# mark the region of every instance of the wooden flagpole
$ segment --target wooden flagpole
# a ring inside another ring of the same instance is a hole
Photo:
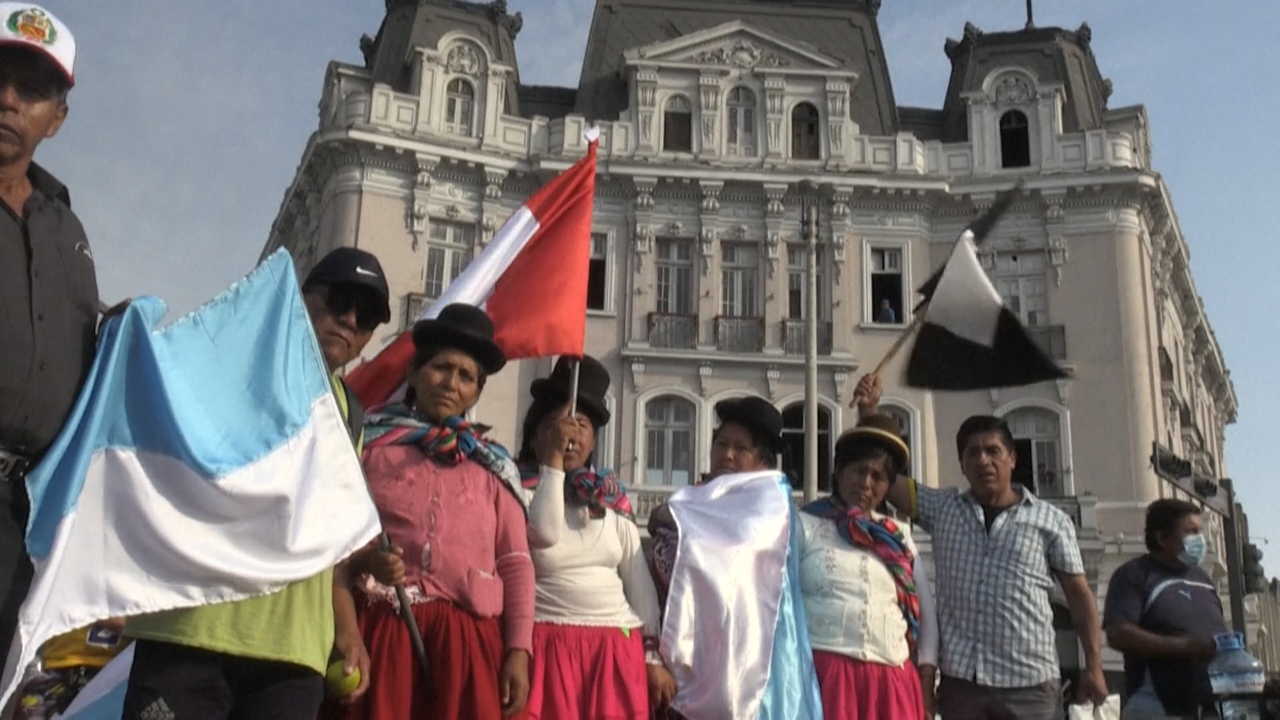
[[[906,327],[870,374],[877,377],[901,350],[909,339],[918,331],[924,320],[928,306],[928,300],[920,304],[917,308],[912,322]]]
[[[426,652],[420,629],[413,614],[407,592],[403,583],[396,583],[394,588],[399,605],[401,615],[409,635],[414,653],[419,663],[420,669],[427,687],[431,688],[431,681],[430,662]],[[380,539],[381,551],[392,554],[393,550],[389,534],[384,531],[381,535]]]
[[[573,361],[570,392],[571,395],[568,413],[570,417],[574,416],[576,412],[578,400],[581,360],[576,358]]]

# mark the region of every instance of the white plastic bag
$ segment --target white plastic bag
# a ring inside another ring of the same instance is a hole
[[[1101,705],[1093,706],[1089,703],[1077,704],[1070,706],[1068,720],[1120,720],[1120,695],[1109,695]]]

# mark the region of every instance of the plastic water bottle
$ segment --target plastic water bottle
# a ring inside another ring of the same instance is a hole
[[[1217,634],[1214,639],[1218,650],[1216,658],[1208,665],[1208,673],[1213,694],[1217,697],[1232,695],[1261,694],[1265,684],[1265,670],[1261,662],[1246,651],[1243,634],[1230,632]],[[1230,701],[1222,704],[1222,720],[1261,720],[1258,702]]]

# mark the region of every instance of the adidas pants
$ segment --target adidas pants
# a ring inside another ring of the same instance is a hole
[[[324,697],[324,681],[322,676],[307,668],[291,664],[245,658],[167,643],[139,640],[136,644],[135,655],[128,686],[122,720],[314,720]]]

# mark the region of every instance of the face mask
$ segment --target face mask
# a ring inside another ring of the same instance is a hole
[[[1193,534],[1184,536],[1183,541],[1183,552],[1179,555],[1179,559],[1184,563],[1190,566],[1199,566],[1205,557],[1207,549],[1205,538],[1202,534]]]

